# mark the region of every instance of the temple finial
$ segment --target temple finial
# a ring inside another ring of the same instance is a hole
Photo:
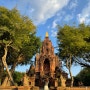
[[[48,37],[49,36],[47,31],[46,33],[46,37]]]

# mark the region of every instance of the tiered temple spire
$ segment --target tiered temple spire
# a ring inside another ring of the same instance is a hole
[[[47,31],[46,33],[46,37],[49,37],[49,35]]]

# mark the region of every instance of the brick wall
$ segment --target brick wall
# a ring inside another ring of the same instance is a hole
[[[67,87],[58,87],[57,90],[90,90],[90,87],[71,87],[73,88]]]
[[[37,86],[34,87],[24,86],[0,86],[0,90],[39,90],[39,87],[35,87]]]
[[[36,86],[32,88],[28,86],[0,86],[0,90],[39,90],[39,87],[36,87]],[[71,87],[73,88],[67,87],[58,87],[57,90],[90,90],[90,87]],[[54,90],[53,88],[52,90]]]

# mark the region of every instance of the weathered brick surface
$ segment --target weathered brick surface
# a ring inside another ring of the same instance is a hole
[[[90,87],[71,87],[73,88],[67,87],[58,87],[57,90],[90,90]]]
[[[43,42],[42,41],[42,46],[39,54],[36,55],[35,67],[35,71],[36,73],[39,72],[41,76],[47,75],[51,75],[49,76],[54,77],[55,73],[53,72],[55,72],[55,68],[59,66],[59,59],[54,53],[54,48],[52,44],[51,39],[50,41],[48,36],[47,38],[47,34],[46,36]]]
[[[0,86],[0,90],[40,90],[38,86],[37,88],[36,86],[32,88],[28,86],[17,86],[19,87],[13,86],[9,86],[3,87],[5,86]],[[57,87],[57,90],[90,90],[90,87],[75,87],[69,88],[71,87]],[[54,89],[49,89],[52,90],[56,90]],[[42,88],[41,90],[43,90]]]
[[[35,87],[25,86],[16,86],[18,87],[14,86],[0,86],[0,90],[39,90],[39,87],[33,86]]]

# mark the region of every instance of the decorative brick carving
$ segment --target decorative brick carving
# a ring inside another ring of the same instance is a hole
[[[35,66],[35,71],[36,73],[40,73],[40,74],[42,77],[47,76],[54,77],[55,75],[54,76],[55,72],[55,69],[58,65],[59,67],[59,61],[58,57],[54,54],[54,48],[52,44],[51,40],[49,40],[48,33],[46,33],[46,36],[43,42],[42,41],[42,46],[40,50],[40,53],[36,55]]]

